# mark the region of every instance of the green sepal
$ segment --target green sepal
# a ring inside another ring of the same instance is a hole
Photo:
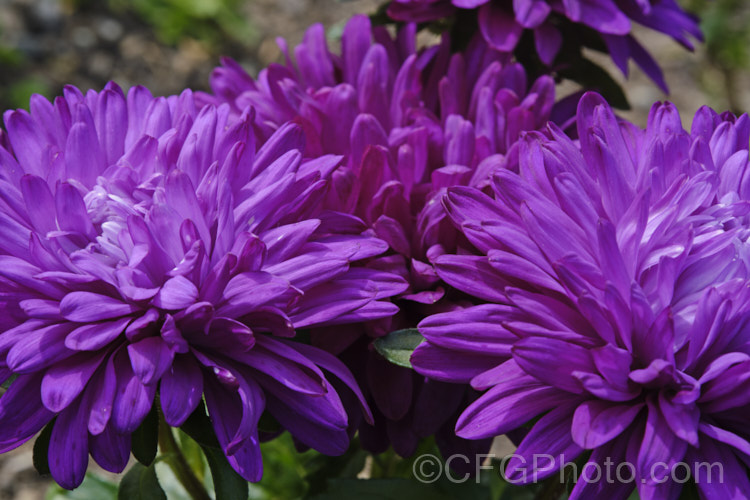
[[[416,328],[393,331],[386,335],[375,340],[373,344],[377,352],[393,364],[408,368],[412,368],[410,360],[411,355],[416,348],[425,340]]]

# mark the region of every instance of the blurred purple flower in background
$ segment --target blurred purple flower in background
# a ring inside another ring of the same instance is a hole
[[[628,75],[628,60],[632,59],[666,92],[666,87],[661,70],[648,52],[632,35],[632,25],[636,23],[670,36],[689,50],[693,50],[691,38],[703,40],[697,18],[683,11],[675,0],[482,0],[392,0],[387,11],[389,16],[400,21],[424,22],[454,16],[457,9],[478,9],[479,29],[488,44],[499,51],[509,53],[515,50],[525,30],[530,30],[533,34],[535,48],[540,60],[547,66],[552,66],[564,43],[563,33],[560,28],[561,20],[590,28],[598,33],[612,59],[624,74]],[[565,35],[576,37],[575,31]]]
[[[417,49],[415,24],[407,24],[393,38],[384,27],[372,27],[367,16],[354,16],[343,30],[341,55],[330,53],[322,26],[316,24],[307,31],[303,43],[294,49],[295,64],[283,39],[278,42],[286,56],[285,65],[271,64],[255,80],[229,59],[211,75],[212,95],[200,95],[207,103],[229,103],[236,115],[248,105],[256,109],[256,134],[262,140],[287,123],[296,123],[303,132],[293,143],[307,157],[339,153],[345,158],[333,174],[333,185],[323,206],[358,216],[368,224],[370,233],[388,242],[391,250],[388,255],[369,260],[368,267],[396,273],[409,282],[409,288],[400,296],[403,313],[381,321],[313,331],[313,343],[341,357],[351,367],[374,406],[376,426],[360,426],[361,443],[370,451],[383,452],[391,442],[398,453],[406,457],[415,451],[419,439],[438,432],[438,441],[445,445],[456,441],[452,426],[458,409],[466,406],[466,387],[425,381],[410,370],[389,363],[371,348],[371,340],[398,329],[413,327],[429,313],[454,308],[456,299],[444,297],[445,290],[429,262],[442,253],[457,249],[461,237],[446,217],[439,200],[446,187],[454,185],[486,186],[490,173],[518,154],[516,143],[521,131],[543,127],[553,112],[555,82],[546,75],[530,83],[521,64],[511,63],[508,56],[492,50],[480,36],[474,38],[465,52],[451,54],[449,37],[443,37],[441,44]]]
[[[580,146],[551,125],[545,133],[531,132],[524,137],[517,167],[494,174],[494,199],[473,188],[452,188],[443,200],[452,219],[478,250],[478,255],[444,255],[436,260],[437,274],[449,284],[490,303],[427,318],[418,327],[427,340],[413,354],[412,363],[419,372],[437,380],[468,383],[485,393],[458,418],[457,435],[476,440],[515,430],[536,418],[505,471],[511,479],[529,481],[551,475],[562,463],[531,473],[532,454],[565,455],[566,462],[591,449],[590,462],[629,462],[635,466],[636,483],[579,480],[570,498],[626,498],[636,484],[642,498],[676,498],[683,485],[669,476],[669,467],[684,460],[691,468],[702,462],[723,464],[723,481],[697,483],[705,498],[731,497],[750,488],[744,466],[750,459],[747,421],[750,393],[744,381],[750,377],[750,285],[750,246],[750,170],[748,166],[749,119],[702,108],[696,115],[690,134],[683,130],[677,110],[669,103],[654,105],[645,131],[617,119],[602,98],[589,92],[580,102],[577,120]],[[668,467],[652,468],[661,461]]]
[[[9,111],[4,115],[7,132],[0,137],[0,366],[3,380],[18,374],[0,401],[0,450],[5,451],[21,445],[55,417],[49,448],[49,466],[55,481],[69,489],[82,482],[90,454],[104,469],[120,472],[130,455],[131,435],[152,408],[157,390],[166,423],[179,427],[204,399],[215,434],[231,465],[246,479],[257,482],[263,473],[258,438],[258,420],[265,409],[300,442],[327,454],[341,453],[348,447],[350,424],[341,400],[323,370],[342,380],[361,400],[366,418],[372,418],[354,379],[342,363],[323,350],[292,341],[296,329],[370,320],[393,315],[397,307],[384,299],[404,291],[406,283],[398,276],[356,265],[387,250],[385,241],[361,234],[366,226],[353,216],[317,209],[341,156],[304,157],[294,146],[302,129],[288,123],[259,143],[253,132],[254,111],[247,109],[228,123],[229,106],[197,108],[190,90],[178,96],[154,98],[144,87],[132,87],[126,96],[114,83],[101,92],[82,93],[71,86],[52,103],[37,95],[31,99],[31,111]]]

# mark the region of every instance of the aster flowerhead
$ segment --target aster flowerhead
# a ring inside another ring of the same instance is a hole
[[[316,25],[307,30],[303,42],[291,51],[282,40],[280,44],[287,61],[282,65],[270,65],[255,80],[229,59],[211,75],[212,95],[201,95],[206,102],[228,103],[235,114],[248,105],[256,109],[255,130],[261,140],[289,122],[297,124],[302,133],[296,138],[305,158],[337,153],[345,157],[333,174],[332,187],[322,206],[358,216],[368,224],[369,232],[389,243],[389,254],[370,260],[367,266],[396,273],[408,281],[409,287],[401,296],[405,312],[386,320],[313,331],[313,342],[340,356],[355,371],[374,406],[377,428],[367,425],[360,428],[361,443],[372,451],[384,451],[390,441],[401,455],[412,455],[420,438],[436,433],[465,401],[465,387],[424,381],[407,369],[389,364],[370,347],[371,339],[401,328],[414,327],[427,313],[453,308],[429,260],[457,247],[459,235],[447,219],[439,199],[449,185],[485,185],[490,172],[517,154],[517,141],[521,131],[541,128],[553,114],[554,81],[546,75],[530,82],[523,67],[488,46],[480,36],[475,38],[464,53],[451,54],[448,36],[440,44],[417,49],[415,24],[404,25],[394,38],[383,26],[372,27],[367,16],[354,16],[343,30],[340,56],[329,49],[322,26]],[[452,422],[444,434],[452,434]],[[437,397],[443,405],[432,403]]]
[[[394,39],[383,26],[372,27],[367,16],[354,16],[343,31],[341,57],[329,51],[321,25],[312,26],[294,52],[295,65],[283,40],[279,42],[287,57],[286,65],[270,65],[255,80],[229,59],[212,74],[213,95],[200,95],[203,101],[216,104],[228,103],[235,114],[250,104],[256,110],[255,131],[261,140],[290,122],[298,125],[301,135],[291,138],[306,158],[322,154],[340,154],[345,158],[333,174],[333,186],[322,206],[353,214],[363,219],[379,237],[387,241],[397,255],[389,257],[412,286],[407,292],[413,300],[433,303],[439,296],[418,294],[436,282],[428,262],[431,250],[442,251],[438,246],[451,247],[448,236],[437,236],[438,229],[453,232],[449,225],[438,226],[442,217],[438,194],[449,185],[485,185],[491,171],[517,155],[517,142],[521,131],[542,128],[553,114],[554,81],[546,75],[530,83],[522,66],[493,51],[478,37],[465,52],[451,55],[447,38],[439,45],[417,50],[414,24],[405,25]]]
[[[425,22],[453,16],[466,9],[476,10],[479,29],[487,42],[496,50],[509,53],[514,52],[526,31],[533,36],[534,47],[540,60],[548,66],[552,66],[564,45],[583,38],[580,29],[591,30],[598,35],[612,59],[624,74],[628,75],[628,62],[631,58],[666,92],[666,87],[661,70],[648,52],[632,35],[633,24],[638,24],[670,36],[689,50],[693,50],[692,37],[701,41],[702,37],[697,18],[683,11],[675,0],[599,0],[595,1],[517,0],[394,0],[389,4],[387,12],[391,18],[402,21]]]
[[[387,243],[362,233],[366,226],[353,216],[327,211],[310,216],[324,195],[332,172],[342,159],[331,155],[303,159],[289,138],[301,135],[298,125],[283,126],[264,142],[256,142],[253,130],[254,111],[249,108],[229,124],[229,106],[198,108],[190,90],[178,96],[154,98],[144,87],[133,87],[127,95],[111,83],[102,91],[83,94],[71,86],[52,103],[37,95],[31,99],[31,113],[22,110],[5,112],[6,131],[0,151],[0,294],[3,313],[0,353],[1,379],[18,375],[0,401],[0,446],[3,452],[24,443],[54,418],[49,447],[49,468],[56,482],[69,489],[81,483],[90,454],[104,469],[120,472],[130,455],[131,436],[152,408],[157,392],[165,421],[179,427],[204,401],[217,439],[232,467],[247,480],[257,481],[262,473],[257,421],[266,410],[300,442],[328,454],[342,453],[348,445],[348,417],[325,372],[342,380],[361,400],[366,419],[370,414],[348,369],[327,352],[292,340],[296,329],[374,319],[393,314],[396,307],[382,299],[402,292],[406,285],[399,277],[356,264],[386,251]]]
[[[636,484],[642,498],[676,498],[682,487],[669,472],[678,461],[686,463],[695,477],[700,463],[722,463],[723,481],[695,481],[704,498],[737,495],[750,489],[745,468],[750,456],[746,418],[750,395],[744,383],[750,374],[749,300],[748,220],[750,119],[700,109],[689,133],[683,130],[678,113],[671,104],[655,104],[645,131],[616,119],[608,105],[596,94],[586,94],[579,106],[577,122],[580,143],[574,143],[552,125],[546,133],[527,133],[516,168],[495,172],[492,197],[474,188],[452,188],[443,199],[451,218],[477,249],[475,255],[444,255],[436,260],[437,273],[447,283],[490,303],[424,319],[419,327],[427,341],[413,353],[412,362],[419,372],[437,380],[465,382],[486,393],[464,411],[455,427],[459,436],[474,439],[503,434],[534,420],[505,472],[512,480],[540,478],[553,473],[562,463],[530,475],[533,454],[563,455],[568,462],[590,449],[588,461],[602,466],[607,461],[633,464],[636,483],[579,480],[570,498],[627,497]]]

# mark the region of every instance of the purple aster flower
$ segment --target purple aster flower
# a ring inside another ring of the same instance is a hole
[[[247,480],[258,481],[262,473],[257,421],[266,410],[300,442],[327,454],[341,453],[348,447],[348,417],[324,370],[344,382],[362,403],[365,416],[370,414],[353,377],[343,364],[325,351],[290,340],[298,329],[392,316],[397,307],[383,299],[402,292],[406,285],[400,277],[356,264],[386,251],[387,243],[362,233],[366,226],[353,216],[329,211],[310,216],[324,196],[330,176],[342,157],[329,155],[306,159],[291,145],[302,131],[293,123],[280,128],[263,143],[255,141],[251,108],[228,124],[229,106],[197,108],[190,90],[178,96],[154,98],[144,87],[133,87],[126,95],[113,83],[100,92],[82,93],[70,86],[52,104],[40,96],[31,98],[31,111],[9,111],[4,115],[7,132],[0,148],[0,297],[4,315],[0,337],[0,379],[18,375],[0,401],[0,451],[21,445],[55,417],[49,448],[49,467],[57,483],[69,489],[81,483],[90,454],[104,469],[120,472],[129,458],[131,435],[152,408],[157,391],[166,423],[179,427],[204,399],[217,439],[231,465]]]
[[[456,425],[457,435],[475,440],[515,430],[535,418],[506,471],[512,480],[527,481],[547,476],[586,450],[592,450],[588,462],[604,467],[606,461],[631,464],[641,498],[676,498],[682,487],[669,476],[669,468],[684,461],[697,479],[700,463],[722,463],[724,481],[695,480],[704,498],[738,497],[750,490],[745,466],[750,463],[748,424],[750,364],[750,245],[750,169],[748,165],[749,119],[700,109],[688,134],[672,104],[655,104],[645,131],[616,119],[608,105],[597,94],[586,94],[580,103],[577,120],[580,143],[571,141],[552,124],[546,133],[530,132],[522,141],[518,164],[495,173],[492,197],[474,188],[451,188],[443,200],[451,218],[475,246],[476,254],[444,255],[436,260],[437,274],[450,285],[489,303],[427,318],[418,326],[427,340],[413,354],[412,361],[418,372],[437,380],[468,383],[485,393],[463,412]],[[627,498],[635,484],[579,481],[570,498]],[[532,471],[533,453],[556,456],[555,466]]]
[[[584,27],[594,30],[601,38],[614,62],[624,74],[628,75],[628,60],[632,59],[666,92],[666,87],[661,70],[646,50],[631,34],[633,22],[668,35],[688,49],[693,50],[691,38],[703,40],[697,18],[683,11],[675,0],[512,0],[421,0],[392,0],[387,11],[389,16],[396,20],[418,22],[430,21],[455,15],[457,9],[477,9],[479,29],[487,42],[494,48],[503,52],[514,52],[526,29],[532,33],[537,54],[544,64],[552,66],[563,45],[564,37],[578,36],[574,30],[563,34],[560,28],[571,23],[577,29]]]
[[[361,443],[372,452],[384,451],[391,442],[399,455],[412,455],[419,439],[443,430],[444,443],[454,440],[452,431],[457,409],[466,405],[466,387],[425,381],[410,370],[390,364],[372,349],[371,340],[396,329],[413,327],[429,313],[454,308],[455,298],[448,300],[429,260],[457,246],[460,236],[447,218],[438,200],[448,185],[484,185],[503,157],[516,155],[516,143],[521,131],[541,128],[551,116],[554,100],[554,81],[546,75],[530,83],[523,68],[476,37],[465,52],[451,55],[449,37],[444,37],[441,44],[417,50],[415,24],[404,25],[394,39],[383,26],[373,28],[366,16],[354,16],[343,30],[340,56],[329,51],[322,26],[316,24],[307,31],[302,44],[294,49],[295,64],[284,41],[279,41],[286,58],[285,65],[270,65],[255,80],[230,59],[214,71],[210,82],[215,95],[202,96],[207,102],[229,103],[236,115],[249,104],[257,110],[256,130],[261,140],[292,121],[305,133],[295,143],[307,158],[325,154],[342,154],[345,160],[333,174],[333,186],[323,206],[358,216],[367,223],[371,233],[390,243],[389,255],[369,260],[368,267],[397,273],[409,282],[409,288],[401,296],[404,305],[402,314],[380,321],[313,331],[313,342],[344,359],[357,375],[374,407],[376,426],[360,426]]]

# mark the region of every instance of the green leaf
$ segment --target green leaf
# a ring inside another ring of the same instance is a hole
[[[692,479],[685,484],[684,484],[683,488],[679,497],[679,500],[699,500],[700,496],[699,491],[694,479]]]
[[[355,440],[349,448],[343,455],[334,457],[322,455],[316,455],[304,465],[307,472],[304,479],[309,483],[308,495],[314,495],[320,493],[325,492],[327,488],[327,482],[332,478],[355,478],[364,467],[368,453],[360,447],[358,441]]]
[[[212,424],[206,413],[205,406],[202,402],[181,427],[182,431],[199,444],[205,456],[210,470],[217,499],[248,499],[248,483],[230,465],[221,449],[214,433]]]
[[[177,435],[177,442],[190,468],[195,474],[199,481],[204,482],[205,477],[208,473],[207,465],[203,451],[200,445],[183,431],[179,428]]]
[[[50,474],[48,459],[49,446],[52,430],[56,419],[54,419],[47,424],[39,435],[34,443],[33,450],[33,463],[34,467],[40,475],[46,475]]]
[[[205,406],[202,401],[196,409],[183,424],[180,429],[203,447],[207,447],[219,449],[220,446],[214,433],[212,424],[206,413]]]
[[[424,337],[419,332],[416,328],[394,331],[383,337],[378,338],[373,342],[376,351],[392,363],[407,368],[412,368],[410,357],[416,347],[424,341]]]
[[[153,405],[150,411],[141,424],[132,435],[131,440],[131,450],[134,457],[142,464],[146,466],[152,465],[156,456],[158,440],[158,415],[156,405]]]
[[[45,500],[112,500],[117,499],[118,485],[109,481],[99,477],[96,474],[88,472],[81,485],[74,490],[66,490],[56,484],[52,484],[45,494]]]
[[[146,467],[140,463],[135,463],[133,466],[123,478],[119,486],[117,496],[118,500],[168,500],[158,481],[154,465]]]
[[[311,500],[335,500],[345,498],[355,498],[359,500],[401,500],[405,498],[412,500],[451,500],[457,498],[469,500],[490,500],[490,494],[489,489],[470,480],[462,483],[453,483],[444,478],[432,484],[421,483],[412,479],[396,478],[363,480],[359,479],[333,479],[328,482],[328,489],[325,493],[311,497]]]
[[[2,384],[0,387],[2,390],[0,393],[3,393],[8,390],[11,384],[16,380],[17,376],[16,374],[11,374]]]
[[[311,472],[307,465],[316,461],[317,457],[322,456],[316,451],[311,449],[301,453],[295,448],[294,440],[288,432],[284,432],[279,437],[261,444],[261,453],[263,457],[263,476],[261,482],[250,484],[250,494],[253,499],[261,500],[301,498],[306,498],[309,487],[305,477]]]
[[[248,483],[230,465],[222,451],[211,447],[202,447],[210,468],[217,499],[247,500],[248,496]]]
[[[263,432],[266,432],[270,434],[274,434],[279,432],[283,430],[281,426],[275,418],[268,411],[264,411],[261,415],[258,424],[258,429]]]

